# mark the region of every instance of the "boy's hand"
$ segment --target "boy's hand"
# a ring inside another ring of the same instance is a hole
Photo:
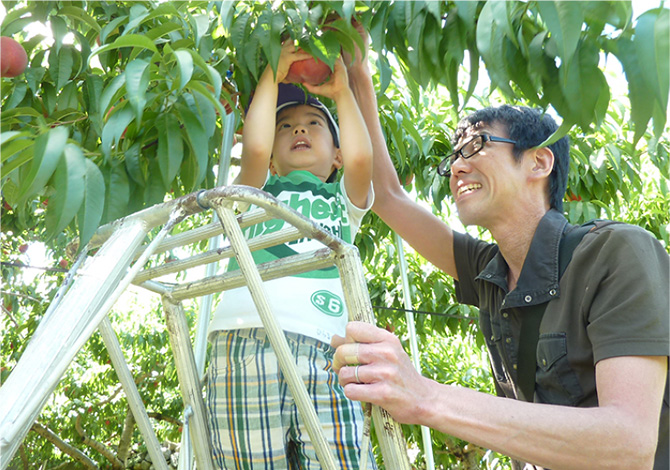
[[[320,85],[311,85],[307,83],[302,83],[310,93],[326,97],[336,101],[341,93],[349,90],[347,70],[343,62],[342,57],[339,57],[334,64],[334,69],[333,73],[327,81]]]
[[[282,46],[281,52],[276,74],[275,81],[276,84],[283,82],[286,78],[289,72],[291,65],[295,62],[311,58],[311,55],[301,49],[297,48],[291,40],[285,42]],[[271,71],[270,64],[267,68]]]

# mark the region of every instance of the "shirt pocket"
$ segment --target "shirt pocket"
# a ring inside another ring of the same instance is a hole
[[[576,373],[570,365],[568,358],[567,335],[563,332],[543,334],[539,337],[536,356],[537,361],[536,378],[536,394],[538,402],[571,406],[575,406],[583,399],[583,392]]]

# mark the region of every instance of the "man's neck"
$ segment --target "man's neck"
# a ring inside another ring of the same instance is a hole
[[[532,241],[540,221],[548,209],[532,211],[520,211],[503,223],[489,230],[499,247],[502,255],[508,266],[508,287],[510,292],[515,288]]]

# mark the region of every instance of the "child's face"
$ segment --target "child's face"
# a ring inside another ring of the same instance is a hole
[[[308,105],[298,105],[281,110],[277,116],[274,142],[270,167],[271,173],[284,176],[295,170],[304,170],[309,171],[324,181],[328,178],[334,169],[338,169],[342,166],[341,151],[336,147],[325,116],[320,110]]]

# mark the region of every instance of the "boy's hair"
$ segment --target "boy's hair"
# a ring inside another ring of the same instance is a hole
[[[509,138],[515,141],[514,150],[515,159],[520,160],[522,152],[538,146],[554,133],[558,126],[552,117],[541,109],[518,106],[504,105],[499,107],[488,107],[474,112],[460,121],[452,141],[455,146],[469,128],[475,129],[498,122],[505,127]],[[566,191],[569,168],[569,138],[565,136],[547,147],[554,153],[554,166],[550,175],[549,188],[550,207],[562,212],[563,200]]]
[[[332,115],[326,106],[313,96],[308,94],[301,88],[293,84],[281,83],[278,86],[278,96],[276,114],[283,110],[294,106],[303,105],[309,105],[319,110],[325,116],[328,126],[333,138],[333,143],[336,148],[340,148],[339,137],[339,128]],[[337,178],[337,168],[328,176],[327,183],[335,182]]]

